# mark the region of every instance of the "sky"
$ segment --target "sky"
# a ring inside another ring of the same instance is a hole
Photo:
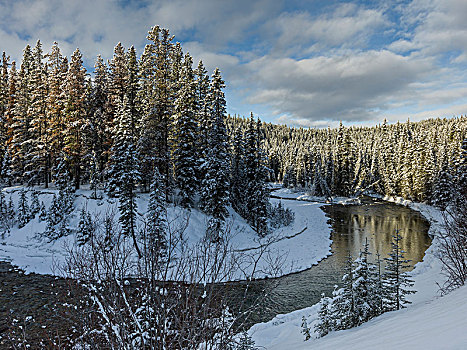
[[[79,46],[89,71],[93,70],[94,60],[98,54],[110,60],[115,45],[120,42],[126,47],[134,45],[140,55],[144,47],[148,30],[155,25],[167,28],[193,57],[196,62],[201,59],[209,70],[219,67],[226,82],[227,109],[230,114],[247,116],[252,112],[263,120],[292,126],[315,127],[337,126],[340,120],[346,125],[373,125],[381,123],[385,118],[390,122],[425,119],[431,117],[449,117],[467,113],[467,0],[377,0],[355,1],[315,0],[168,0],[155,1],[80,0],[0,0],[0,51],[4,51],[18,61],[26,44],[34,45],[39,38],[46,52],[56,40],[65,55],[69,55]]]

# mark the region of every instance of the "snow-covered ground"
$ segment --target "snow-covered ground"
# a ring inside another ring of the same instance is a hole
[[[379,317],[374,319],[359,327],[343,331],[333,332],[320,339],[313,338],[305,342],[301,330],[302,316],[306,317],[308,325],[312,330],[317,318],[318,306],[316,305],[284,315],[279,315],[269,322],[255,325],[248,331],[257,345],[269,350],[290,349],[356,349],[360,350],[371,349],[467,349],[467,287],[462,288],[444,297],[439,296],[437,283],[442,283],[441,266],[436,256],[438,249],[438,240],[436,236],[442,229],[442,213],[437,209],[425,204],[415,203],[399,198],[387,198],[385,200],[404,205],[418,211],[431,222],[429,234],[434,237],[432,245],[427,251],[423,261],[417,264],[415,268],[411,273],[415,282],[416,294],[409,296],[412,303],[407,309],[386,313]]]
[[[323,203],[289,201],[285,200],[281,203],[295,212],[295,221],[289,226],[278,229],[264,239],[259,239],[258,236],[242,218],[231,209],[228,221],[232,235],[231,242],[234,249],[239,250],[245,250],[252,253],[256,252],[261,245],[269,244],[269,253],[260,261],[255,277],[263,277],[269,274],[267,267],[269,263],[279,257],[283,264],[280,274],[285,274],[306,269],[317,263],[326,256],[330,254],[330,228],[324,213],[320,208]],[[64,237],[52,242],[40,235],[46,229],[46,222],[40,222],[37,216],[21,229],[14,227],[9,235],[3,239],[0,236],[0,260],[7,260],[29,272],[33,272],[45,274],[55,274],[59,273],[56,267],[64,261],[65,255],[64,244],[71,245],[75,242],[75,234]],[[70,227],[77,227],[79,220],[79,212],[84,205],[90,213],[99,213],[102,217],[105,213],[113,210],[118,218],[118,201],[110,199],[98,200],[90,199],[90,190],[78,190],[75,202],[75,209],[70,220]],[[193,244],[199,241],[204,235],[208,218],[201,212],[195,209],[189,213],[183,209],[171,207],[168,213],[171,220],[189,215],[189,222],[186,232],[187,241]],[[48,209],[56,189],[39,190],[39,202],[43,201]],[[7,202],[12,197],[15,207],[18,206],[19,193],[21,188],[4,188]],[[139,213],[144,214],[146,212],[149,196],[145,194],[140,194],[137,201]],[[272,203],[278,203],[279,199],[272,199]],[[236,277],[241,278],[243,274]]]

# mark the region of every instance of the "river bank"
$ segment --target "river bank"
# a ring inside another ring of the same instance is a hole
[[[412,334],[426,331],[427,335],[426,339],[434,340],[432,336],[437,335],[438,340],[431,344],[449,344],[449,332],[440,337],[440,332],[428,332],[430,327],[443,322],[443,318],[432,313],[430,304],[455,308],[461,298],[467,294],[467,287],[460,291],[453,298],[449,295],[439,302],[438,283],[442,283],[445,279],[441,273],[441,266],[437,256],[439,245],[437,236],[443,229],[441,211],[429,205],[407,201],[400,198],[391,198],[387,197],[382,200],[406,206],[417,211],[430,222],[429,235],[434,237],[431,245],[427,250],[422,261],[415,265],[414,270],[410,272],[415,282],[414,288],[418,292],[409,298],[412,303],[408,309],[385,314],[359,327],[344,331],[334,332],[321,339],[314,339],[304,342],[301,332],[302,317],[306,317],[308,325],[312,328],[317,319],[318,308],[316,304],[294,312],[277,316],[269,322],[254,325],[249,332],[256,344],[269,350],[290,349],[375,349],[391,349],[397,347],[408,349],[436,349],[440,348],[461,349],[461,347],[456,347],[466,338],[460,337],[448,347],[437,346],[419,347],[399,347],[404,342],[395,336],[395,332],[384,330],[385,326],[400,329],[403,334]],[[435,321],[422,323],[418,328],[406,321],[409,320],[416,321],[421,314],[434,316]],[[460,323],[464,330],[467,329],[467,322],[464,315]],[[459,331],[459,326],[455,325],[454,332]],[[382,336],[375,337],[374,333]],[[460,319],[454,316],[453,320]]]

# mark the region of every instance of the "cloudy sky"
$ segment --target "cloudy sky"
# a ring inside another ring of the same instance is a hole
[[[335,126],[340,119],[347,125],[355,124],[374,125],[386,118],[391,121],[463,114],[467,112],[467,0],[373,0],[348,2],[329,0],[165,0],[161,1],[39,0],[0,0],[0,50],[18,60],[26,43],[33,44],[40,38],[47,52],[55,39],[67,56],[78,46],[83,53],[86,66],[91,68],[97,54],[110,59],[116,43],[120,41],[127,47],[134,45],[140,54],[146,42],[145,36],[149,28],[156,24],[168,28],[196,60],[202,59],[209,69],[220,68],[227,83],[228,111],[232,114],[248,115],[252,111],[264,120],[298,126]]]

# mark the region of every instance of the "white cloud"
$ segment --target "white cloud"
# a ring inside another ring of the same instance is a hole
[[[376,112],[385,108],[386,104],[397,98],[410,88],[410,84],[421,79],[433,69],[430,60],[413,59],[395,54],[386,50],[362,52],[349,56],[316,57],[311,59],[295,60],[289,58],[277,59],[265,56],[248,64],[253,73],[252,78],[259,86],[256,93],[249,98],[249,103],[262,103],[272,105],[276,114],[289,114],[296,119],[305,118],[311,120],[334,120],[344,119],[349,120],[368,119],[374,117]]]

